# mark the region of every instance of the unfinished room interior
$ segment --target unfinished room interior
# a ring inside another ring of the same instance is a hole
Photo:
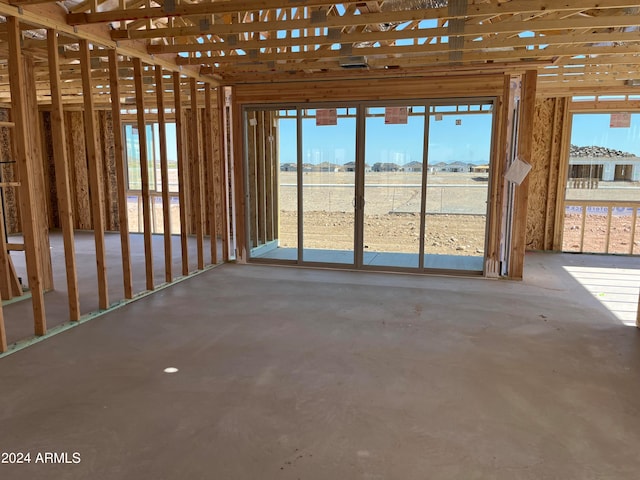
[[[392,0],[331,2],[315,0],[0,0],[0,479],[497,479],[637,479],[640,468],[640,187],[640,4],[618,0]]]

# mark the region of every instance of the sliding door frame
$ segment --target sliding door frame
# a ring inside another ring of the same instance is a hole
[[[246,202],[244,215],[246,232],[250,232],[249,195],[248,160],[247,113],[251,111],[269,111],[296,110],[296,127],[297,229],[297,253],[296,260],[287,260],[253,257],[249,254],[248,262],[332,268],[414,273],[425,274],[485,275],[488,238],[488,227],[492,210],[489,205],[492,194],[493,183],[492,178],[496,160],[493,156],[495,151],[496,131],[495,133],[498,99],[494,96],[480,97],[424,99],[399,99],[391,100],[322,102],[269,104],[242,104],[243,162],[245,171],[244,180]],[[429,150],[429,127],[432,106],[455,105],[471,105],[491,104],[491,120],[490,169],[488,185],[482,271],[470,271],[450,269],[433,269],[424,267],[426,221],[426,208]],[[417,268],[411,267],[379,266],[364,265],[364,228],[366,116],[368,107],[386,107],[388,106],[424,106],[423,153],[422,164],[420,216],[419,264]],[[356,109],[355,165],[354,228],[354,263],[333,263],[305,261],[303,257],[304,245],[303,170],[303,134],[302,127],[303,111],[307,109],[339,108]],[[250,252],[250,235],[246,235],[246,250]]]

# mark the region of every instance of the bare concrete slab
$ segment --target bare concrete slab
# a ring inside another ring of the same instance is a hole
[[[226,265],[179,284],[0,360],[0,452],[37,452],[80,453],[80,464],[0,464],[0,478],[12,479],[417,479],[637,479],[640,468],[640,331],[625,325],[567,273],[559,271],[560,256],[529,256],[526,282]],[[166,367],[178,368],[176,373],[163,373]]]

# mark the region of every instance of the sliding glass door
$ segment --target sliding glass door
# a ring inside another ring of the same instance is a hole
[[[301,174],[302,180],[302,262],[349,264],[354,264],[355,207],[354,202],[355,192],[356,108],[325,108],[323,109],[303,109],[301,122],[302,152]]]
[[[425,122],[425,106],[395,106],[367,107],[365,118],[364,193],[363,238],[363,265],[416,268],[420,267],[420,239],[423,184]]]
[[[354,268],[483,273],[484,263],[494,103],[488,99],[461,102],[363,103],[342,106],[285,106],[274,109],[246,109],[245,128],[248,247],[251,259],[267,259],[299,264],[350,266]]]
[[[429,161],[428,181],[426,190],[424,268],[475,271],[483,271],[487,218],[487,211],[493,115],[491,103],[481,102],[474,104],[453,104],[431,105],[429,117],[429,139],[428,143]]]

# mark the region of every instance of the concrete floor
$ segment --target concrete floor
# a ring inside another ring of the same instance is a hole
[[[75,231],[75,251],[81,314],[88,315],[99,310],[95,247],[93,231]],[[69,314],[64,251],[62,235],[58,230],[50,233],[51,258],[55,291],[45,293],[45,310],[47,317],[47,328],[51,328],[69,321]],[[123,284],[121,246],[119,233],[107,232],[105,238],[109,299],[111,305],[117,304],[125,298]],[[9,344],[29,338],[34,335],[32,303],[30,297],[4,307],[7,334]],[[146,291],[146,273],[143,235],[134,233],[129,235],[133,290],[137,294]],[[164,235],[152,235],[152,241],[154,284],[157,288],[165,282],[164,249]],[[172,238],[172,274],[174,279],[182,274],[182,263],[180,237],[175,234]],[[12,258],[18,275],[26,283],[27,277],[24,252],[12,252]],[[188,260],[190,272],[197,270],[197,254],[195,237],[188,236]],[[204,245],[205,261],[210,264],[210,243],[206,237]],[[22,237],[12,236],[9,241],[22,244]]]
[[[12,479],[396,479],[400,480],[489,479],[638,479],[640,467],[640,330],[625,325],[563,268],[569,263],[581,263],[577,256],[529,254],[525,282],[299,269],[267,266],[225,265],[157,293],[0,360],[0,452],[63,452],[80,454],[80,464],[0,465],[0,478]],[[177,373],[163,373],[166,367],[177,367]]]

